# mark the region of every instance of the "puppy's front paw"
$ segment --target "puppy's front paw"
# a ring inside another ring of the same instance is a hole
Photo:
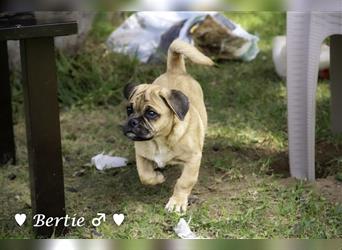
[[[154,175],[150,176],[140,176],[140,181],[141,179],[142,184],[147,185],[157,185],[163,183],[165,181],[165,177],[160,172],[156,171],[155,170]]]
[[[174,212],[172,211],[179,213],[185,213],[187,209],[188,202],[188,198],[186,197],[177,196],[173,195],[169,200],[167,204],[166,205],[165,209],[169,212]]]

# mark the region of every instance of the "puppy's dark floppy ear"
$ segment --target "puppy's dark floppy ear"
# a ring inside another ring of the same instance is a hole
[[[128,100],[134,93],[134,90],[136,86],[135,84],[130,83],[126,85],[123,90],[124,97]]]
[[[166,95],[162,95],[163,99],[165,100],[167,104],[177,116],[181,121],[183,121],[189,109],[189,101],[187,96],[180,91],[178,90],[172,90],[165,96]]]

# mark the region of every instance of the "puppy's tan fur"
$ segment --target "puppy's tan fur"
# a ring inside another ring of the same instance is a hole
[[[160,114],[160,118],[154,122],[150,124],[153,129],[154,135],[152,140],[135,142],[136,161],[139,176],[142,183],[149,185],[155,185],[164,182],[164,177],[159,171],[155,171],[155,166],[163,167],[167,164],[169,165],[178,164],[183,165],[182,173],[175,186],[173,194],[166,206],[166,210],[181,212],[186,210],[189,196],[193,187],[197,181],[201,160],[205,133],[207,126],[207,115],[204,103],[202,89],[198,82],[191,77],[186,71],[183,55],[196,63],[206,65],[213,65],[212,61],[192,46],[179,40],[175,40],[171,45],[168,52],[167,71],[156,79],[152,84],[143,84],[136,86],[129,100],[132,104],[135,110],[143,111],[148,106],[152,107]],[[179,90],[188,97],[189,103],[189,109],[183,120],[179,119],[171,107],[164,102],[168,100],[171,89]]]

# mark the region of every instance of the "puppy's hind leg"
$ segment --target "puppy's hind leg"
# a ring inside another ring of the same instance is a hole
[[[163,183],[165,180],[164,176],[159,172],[154,170],[154,162],[142,157],[138,155],[136,155],[136,161],[138,173],[141,183],[145,185],[155,185]]]
[[[172,197],[169,200],[165,208],[166,210],[170,212],[174,211],[179,213],[182,212],[186,212],[187,207],[188,203],[188,198],[191,192],[193,187],[196,183],[198,178],[199,171],[201,160],[201,156],[196,155],[190,160],[186,163],[184,165],[183,171],[180,178],[177,180]]]

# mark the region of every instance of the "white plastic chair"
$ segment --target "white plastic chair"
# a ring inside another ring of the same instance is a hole
[[[315,102],[317,83],[320,48],[322,43],[326,38],[331,36],[330,74],[331,82],[331,106],[332,126],[333,132],[342,132],[342,63],[342,36],[338,35],[342,33],[342,0],[327,0],[323,1],[307,0],[295,0],[296,3],[289,8],[292,10],[287,13],[287,79],[288,101],[288,125],[290,169],[291,175],[297,178],[302,179],[315,180],[315,118],[316,104]],[[324,11],[317,11],[324,6]]]

